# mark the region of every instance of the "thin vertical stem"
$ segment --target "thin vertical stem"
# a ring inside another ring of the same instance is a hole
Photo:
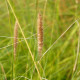
[[[47,4],[47,0],[45,0],[44,6],[43,15],[43,22],[45,18],[45,13]]]
[[[78,44],[77,49],[77,53],[74,66],[73,69],[73,73],[76,71],[78,59],[79,53],[79,49],[80,37],[80,27],[78,21],[77,22],[79,28],[78,35]],[[76,20],[77,14],[78,2],[78,0],[75,0],[76,5],[75,8],[75,18]]]
[[[5,80],[7,80],[7,78],[5,72],[5,71],[2,64],[0,63],[1,68],[5,78]]]

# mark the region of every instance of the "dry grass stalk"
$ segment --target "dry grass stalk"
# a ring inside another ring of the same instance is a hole
[[[40,57],[41,55],[43,44],[43,31],[42,18],[40,13],[38,14],[37,27],[37,32],[38,44],[38,51]]]
[[[14,30],[14,58],[15,60],[16,54],[17,43],[18,31],[18,24],[16,20]]]
[[[78,44],[77,49],[77,53],[74,66],[73,69],[73,73],[76,71],[78,63],[79,53],[80,49],[79,51],[80,45],[79,46],[80,42],[80,29],[79,27],[78,36],[79,36],[78,39]],[[78,27],[80,26],[78,22],[77,21]]]
[[[79,36],[78,40],[77,53],[74,66],[73,69],[73,73],[76,71],[77,67],[78,60],[79,54],[79,48],[80,44],[79,46],[80,40],[80,27],[78,33],[79,35],[77,36]],[[78,0],[75,0],[76,4],[75,9],[76,7],[76,15],[77,17],[77,12],[78,4]],[[79,24],[77,20],[77,22],[79,28]]]
[[[6,76],[5,71],[2,64],[0,62],[1,69],[4,75],[5,79],[3,80],[7,80]]]
[[[0,66],[1,64],[1,69],[4,74],[5,74],[4,68],[3,67],[1,63]]]

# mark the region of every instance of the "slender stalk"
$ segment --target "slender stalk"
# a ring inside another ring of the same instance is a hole
[[[3,79],[7,80],[7,78],[5,72],[5,71],[2,64],[0,62],[1,69],[3,73],[5,78]]]
[[[78,40],[78,44],[77,49],[77,53],[74,66],[73,69],[73,73],[76,71],[78,59],[79,53],[79,49],[80,37],[80,27],[78,33],[79,34],[78,37],[79,35]],[[75,20],[77,16],[77,14],[78,2],[78,0],[75,0],[76,5],[75,8]],[[79,24],[77,20],[77,22],[79,28]]]
[[[79,49],[80,37],[80,30],[79,28],[79,33],[78,44],[77,49],[77,53],[74,66],[73,69],[73,74],[75,72],[77,68],[77,64],[79,55]]]
[[[45,0],[43,12],[43,22],[45,18],[45,13],[47,4],[47,0]]]
[[[36,14],[38,11],[38,6],[39,0],[36,0]]]

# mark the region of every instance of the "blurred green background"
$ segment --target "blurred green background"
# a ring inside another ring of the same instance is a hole
[[[63,32],[67,30],[70,25],[71,25],[71,28],[57,41],[55,45],[53,45],[49,51],[44,55],[40,62],[41,66],[38,64],[37,64],[42,80],[47,80],[45,79],[52,80],[80,80],[80,72],[79,74],[80,68],[80,55],[78,51],[78,59],[76,71],[73,74],[73,70],[77,54],[79,34],[79,27],[80,20],[78,18],[80,17],[80,1],[78,0],[9,0],[10,1],[10,3],[18,19],[25,36],[26,37],[30,48],[34,56],[36,62],[37,60],[37,54],[38,56],[37,47],[37,34],[36,36],[37,30],[37,18],[38,12],[40,12],[42,16],[43,20],[43,26],[44,38],[44,42],[42,54],[44,54],[57,39],[61,36]],[[13,75],[15,72],[15,77],[14,80],[39,80],[38,74],[36,70],[32,59],[26,44],[25,43],[24,39],[18,39],[17,53],[15,65],[15,71],[14,73],[13,70],[13,44],[14,30],[15,21],[16,21],[12,11],[7,1],[9,1],[7,0],[0,0],[0,80],[13,80]],[[23,38],[23,37],[19,28],[18,34],[18,38]],[[77,21],[75,22],[76,19],[78,19]]]

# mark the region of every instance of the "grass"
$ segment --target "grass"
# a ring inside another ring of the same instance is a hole
[[[77,4],[76,1],[77,0],[70,0],[72,1],[66,0],[42,0],[0,0],[0,43],[0,80],[31,80],[40,80],[40,79],[44,80],[48,79],[49,80],[76,80],[80,79],[79,77],[80,71],[80,59],[79,61],[80,55],[78,50],[78,52],[77,67],[73,74],[73,70],[76,59],[78,46],[80,45],[78,44],[79,38],[79,32],[80,14],[79,16],[80,12],[79,10],[80,8],[79,4],[80,2],[79,0]],[[38,54],[37,47],[37,18],[38,12],[39,10],[43,18],[43,28],[44,36],[42,56],[38,62],[37,59]],[[13,71],[13,56],[14,48],[13,50],[14,34],[14,27],[16,19],[18,22],[19,27],[18,34],[18,43],[16,55],[15,71]],[[14,79],[13,74],[15,74],[15,78]]]

